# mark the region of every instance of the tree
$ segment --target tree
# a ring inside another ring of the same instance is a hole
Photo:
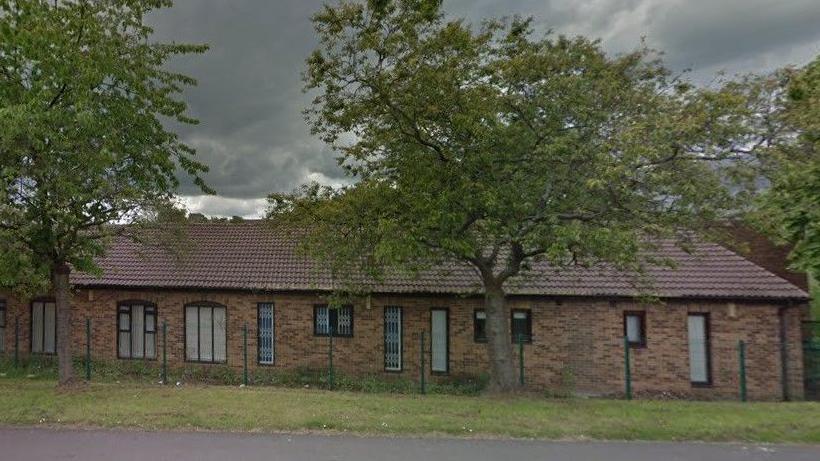
[[[367,280],[390,270],[415,270],[450,261],[471,266],[483,284],[492,389],[506,391],[516,387],[505,289],[526,274],[534,260],[548,260],[553,266],[608,264],[638,274],[648,261],[645,250],[664,237],[686,244],[693,230],[702,229],[734,206],[720,164],[740,154],[748,132],[742,123],[747,110],[742,92],[731,87],[713,91],[698,89],[671,75],[648,48],[610,58],[597,42],[580,37],[536,37],[528,19],[487,20],[478,29],[460,20],[445,21],[439,0],[372,1],[325,7],[313,19],[320,46],[307,60],[306,87],[318,95],[306,113],[314,131],[341,153],[340,163],[356,181],[351,186],[335,189],[309,184],[291,194],[271,194],[269,216],[302,227],[304,249],[330,266],[344,290],[367,289]]]
[[[166,127],[174,123],[196,123],[185,115],[186,105],[178,96],[184,86],[196,84],[191,78],[163,69],[165,62],[175,55],[205,52],[205,45],[151,43],[152,29],[143,22],[146,14],[172,4],[167,0],[98,1],[86,0],[0,0],[0,255],[5,284],[30,282],[19,275],[49,279],[57,307],[57,340],[60,384],[69,384],[72,379],[70,290],[69,274],[72,269],[95,271],[94,258],[103,252],[107,241],[124,227],[111,225],[131,222],[168,203],[178,184],[177,170],[189,174],[203,190],[209,191],[199,176],[207,168],[194,160],[195,152]]]
[[[790,257],[793,268],[808,273],[816,280],[820,275],[820,57],[800,70],[786,69],[756,83],[768,90],[761,92],[772,105],[768,111],[778,127],[778,134],[763,153],[773,166],[765,176],[769,182],[756,201],[758,206],[753,215],[754,220],[763,229],[794,246]],[[771,125],[766,129],[771,131]]]

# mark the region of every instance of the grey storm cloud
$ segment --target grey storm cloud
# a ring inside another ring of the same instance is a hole
[[[211,167],[204,179],[219,195],[204,198],[189,180],[184,180],[180,193],[190,210],[218,216],[258,216],[264,209],[264,197],[271,192],[288,191],[310,180],[340,185],[348,181],[335,162],[336,153],[310,134],[301,112],[311,101],[302,91],[301,75],[306,57],[317,46],[309,17],[326,2],[309,0],[178,0],[172,9],[161,10],[150,18],[157,40],[209,44],[207,54],[178,58],[170,66],[197,79],[200,84],[184,93],[192,115],[200,120],[200,125],[180,127],[179,134],[198,151],[199,159]],[[692,68],[691,79],[703,83],[721,69],[729,73],[764,72],[786,65],[802,65],[820,52],[820,4],[815,0],[644,0],[445,0],[445,9],[451,17],[462,17],[475,24],[487,17],[532,16],[537,30],[599,38],[610,53],[626,52],[639,46],[643,36],[649,46],[664,51],[667,64],[676,71]]]

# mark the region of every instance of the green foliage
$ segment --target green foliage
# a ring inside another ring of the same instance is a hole
[[[127,382],[149,384],[159,384],[161,380],[161,368],[159,362],[138,360],[92,360],[92,382],[99,383]],[[259,368],[249,374],[249,383],[253,386],[271,386],[288,388],[328,389],[327,369],[304,368],[289,370],[270,368]],[[418,382],[404,377],[386,377],[379,375],[355,376],[336,372],[334,379],[334,389],[340,391],[373,393],[413,394],[418,392]],[[194,385],[203,384],[237,386],[242,383],[242,370],[224,365],[199,366],[171,367],[168,371],[169,384]],[[22,358],[18,366],[14,366],[13,360],[9,357],[0,358],[0,377],[17,379],[54,380],[57,376],[56,358],[52,356],[34,356]],[[427,392],[431,394],[476,395],[485,390],[488,380],[486,376],[457,375],[444,377],[428,384]],[[84,376],[85,363],[83,358],[74,357],[74,369],[76,376]]]
[[[318,94],[307,114],[315,132],[341,152],[340,164],[359,181],[339,191],[311,184],[292,194],[272,194],[269,216],[307,227],[306,247],[329,262],[338,277],[354,287],[362,281],[351,267],[358,266],[373,276],[386,266],[412,271],[438,260],[458,260],[475,266],[486,286],[499,286],[537,259],[547,259],[557,267],[605,261],[624,268],[640,270],[642,249],[651,245],[651,237],[689,238],[689,230],[702,228],[736,207],[719,162],[741,154],[735,148],[747,133],[742,123],[746,108],[741,88],[729,86],[719,91],[700,90],[672,76],[647,48],[611,58],[597,42],[578,37],[536,37],[529,20],[487,21],[478,29],[460,20],[446,21],[437,1],[398,0],[328,6],[313,18],[321,45],[308,60],[306,87]]]
[[[790,257],[793,269],[811,274],[816,279],[820,274],[820,57],[802,69],[784,71],[769,79],[775,97],[771,97],[773,104],[769,111],[776,122],[776,130],[768,129],[776,134],[766,152],[769,162],[774,165],[767,176],[771,186],[760,195],[754,219],[760,227],[794,247]]]
[[[509,388],[515,385],[504,295],[509,278],[526,275],[533,262],[546,259],[556,268],[604,263],[635,274],[636,286],[648,288],[639,275],[647,264],[666,263],[645,257],[661,237],[687,244],[694,232],[708,233],[713,222],[729,216],[749,194],[740,193],[754,183],[745,168],[729,167],[758,136],[747,120],[753,113],[746,85],[730,84],[717,90],[700,89],[669,73],[652,50],[641,48],[623,55],[609,56],[598,42],[581,37],[537,36],[529,19],[487,20],[478,26],[446,19],[439,0],[385,0],[328,5],[312,18],[320,45],[307,60],[306,89],[317,96],[305,112],[314,132],[341,154],[338,162],[356,182],[339,190],[309,184],[291,194],[271,194],[269,214],[273,221],[301,228],[304,249],[330,269],[339,292],[368,292],[386,271],[414,272],[439,262],[469,264],[480,277],[487,300],[488,337],[495,388]]]
[[[253,387],[195,386],[180,387],[126,384],[93,384],[81,390],[57,391],[52,382],[0,378],[0,425],[124,428],[154,431],[245,431],[259,433],[302,432],[306,430],[333,431],[337,433],[390,436],[435,436],[499,438],[504,437],[573,440],[653,440],[748,441],[778,443],[820,443],[820,405],[816,402],[712,402],[587,399],[546,399],[529,395],[509,397],[485,396],[363,394],[314,390]]]
[[[51,268],[67,263],[77,269],[95,271],[93,258],[103,252],[106,242],[124,227],[110,224],[138,221],[156,207],[167,204],[178,184],[177,172],[189,173],[204,190],[208,190],[199,176],[207,168],[194,160],[194,150],[180,141],[170,127],[197,122],[185,114],[186,105],[179,97],[183,87],[196,83],[189,77],[163,69],[166,62],[176,55],[205,52],[206,46],[158,43],[151,39],[152,30],[143,22],[147,14],[172,4],[169,0],[99,1],[0,0],[0,283],[7,285],[47,280]]]

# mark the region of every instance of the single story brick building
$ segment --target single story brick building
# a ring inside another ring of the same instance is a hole
[[[242,328],[249,325],[250,371],[263,367],[285,369],[326,367],[328,334],[334,334],[335,367],[349,374],[403,375],[414,380],[419,374],[421,333],[428,337],[424,362],[431,379],[485,373],[488,365],[484,342],[484,316],[479,278],[469,267],[454,265],[411,276],[391,275],[372,287],[372,294],[338,310],[327,309],[325,297],[334,286],[326,271],[297,252],[295,238],[260,221],[191,223],[187,232],[190,245],[176,257],[160,248],[142,245],[124,237],[118,238],[101,261],[102,277],[73,273],[74,349],[78,354],[85,348],[85,318],[93,320],[92,354],[96,359],[157,361],[161,347],[160,324],[168,322],[168,359],[170,366],[242,366]],[[661,244],[657,254],[674,262],[674,267],[652,266],[645,275],[660,302],[642,302],[633,278],[608,268],[555,270],[544,263],[537,263],[528,274],[508,282],[511,332],[524,338],[526,381],[534,389],[560,389],[582,394],[618,395],[624,388],[624,335],[631,346],[633,388],[638,395],[667,393],[698,398],[736,398],[738,394],[738,340],[746,341],[749,399],[799,399],[804,394],[800,322],[807,312],[807,293],[719,245],[700,242],[690,255],[670,243]],[[21,354],[52,354],[56,349],[54,304],[51,298],[18,299],[8,293],[0,295],[0,344],[6,352],[12,349],[14,325],[18,325]]]

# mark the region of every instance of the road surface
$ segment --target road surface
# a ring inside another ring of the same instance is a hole
[[[114,461],[229,461],[261,460],[270,461],[420,461],[437,460],[460,461],[504,461],[525,460],[534,461],[595,460],[618,461],[735,461],[779,460],[800,461],[820,461],[820,446],[798,446],[739,444],[612,442],[558,442],[507,440],[480,440],[364,437],[327,435],[151,432],[10,428],[0,430],[0,460],[7,461],[51,460]]]

